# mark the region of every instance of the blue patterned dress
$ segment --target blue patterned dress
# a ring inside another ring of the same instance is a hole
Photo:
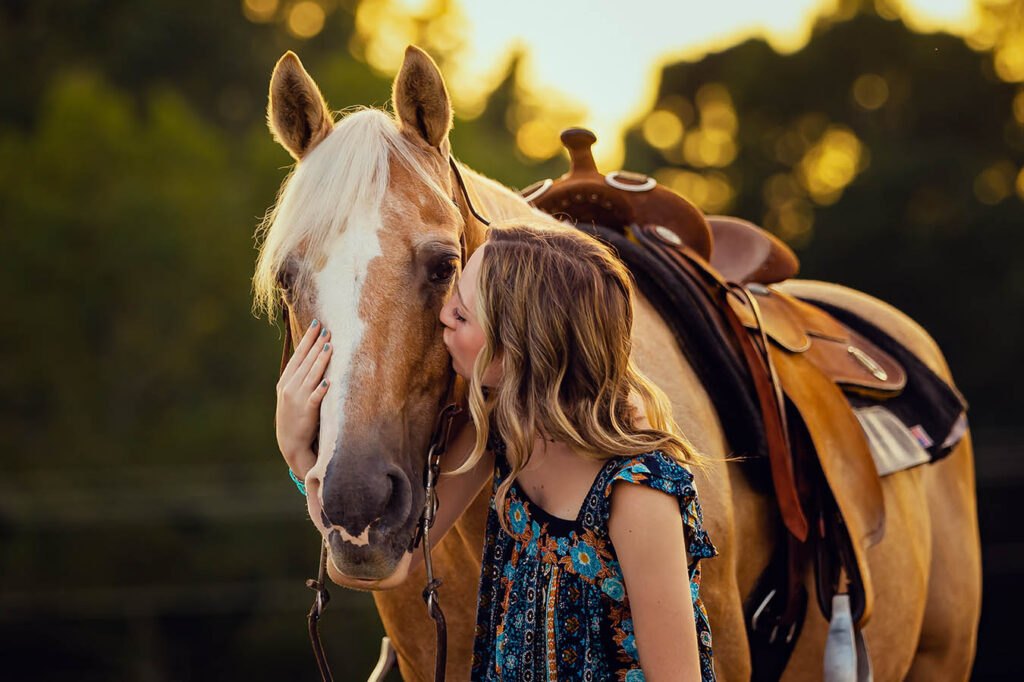
[[[699,595],[700,573],[699,560],[718,554],[702,526],[702,516],[691,473],[677,461],[658,451],[632,457],[610,458],[600,470],[574,522],[556,517],[534,504],[514,482],[507,496],[507,521],[513,536],[500,529],[493,493],[510,472],[503,443],[492,432],[490,445],[495,457],[495,468],[482,565],[472,667],[472,680],[518,680],[529,682],[552,680],[581,680],[638,682],[645,679],[637,655],[629,603],[621,570],[607,530],[612,484],[621,479],[676,495],[685,526],[691,594],[697,630],[701,672],[704,682],[714,681],[710,625]]]

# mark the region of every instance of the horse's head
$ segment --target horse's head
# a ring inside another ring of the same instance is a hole
[[[271,313],[281,293],[288,308],[292,338],[298,340],[315,316],[332,332],[333,356],[326,373],[331,385],[322,403],[317,462],[306,478],[309,514],[328,542],[331,560],[342,573],[355,578],[378,579],[390,575],[411,543],[424,502],[423,471],[430,430],[452,375],[438,316],[459,271],[463,239],[470,253],[482,239],[483,226],[469,218],[461,197],[455,198],[448,160],[451,105],[442,77],[429,55],[411,46],[392,89],[396,117],[379,110],[361,109],[335,122],[317,86],[291,51],[282,56],[271,78],[268,120],[272,133],[297,161],[265,223],[265,235],[254,280],[257,302]]]

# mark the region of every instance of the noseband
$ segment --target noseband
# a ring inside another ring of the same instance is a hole
[[[455,371],[450,374],[447,388],[433,428],[424,475],[425,501],[411,548],[421,543],[427,582],[422,595],[436,629],[435,682],[442,682],[445,678],[447,643],[447,631],[445,619],[438,600],[437,590],[442,581],[434,576],[431,555],[430,530],[434,523],[438,504],[436,486],[440,471],[440,461],[446,450],[454,419],[463,409],[454,401]],[[329,601],[330,596],[326,586],[327,542],[322,540],[321,545],[317,579],[307,579],[306,585],[316,593],[307,617],[308,629],[314,654],[323,682],[333,681],[319,635],[319,620]],[[491,224],[475,210],[460,171],[454,159],[449,155],[448,162],[470,214],[484,225]],[[287,305],[282,299],[282,316],[285,332],[280,369],[282,375],[293,350]],[[467,259],[466,226],[460,233],[460,271],[464,269]],[[372,679],[381,679],[386,671],[379,663]],[[457,197],[453,195],[452,201],[458,207]]]

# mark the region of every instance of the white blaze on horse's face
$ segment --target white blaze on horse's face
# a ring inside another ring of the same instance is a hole
[[[332,358],[324,377],[332,384],[321,405],[321,427],[319,437],[319,449],[322,455],[311,473],[317,479],[322,481],[326,468],[339,444],[345,416],[344,406],[349,393],[349,377],[355,353],[365,339],[366,323],[359,316],[359,307],[370,261],[382,255],[379,234],[381,220],[379,207],[364,206],[349,215],[347,229],[327,246],[327,258],[324,267],[313,278],[318,310],[325,328],[330,330],[334,347]]]

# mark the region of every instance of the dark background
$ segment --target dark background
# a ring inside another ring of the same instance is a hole
[[[269,72],[284,50],[296,49],[333,107],[387,104],[393,75],[374,72],[363,58],[368,38],[355,20],[366,0],[317,0],[326,22],[311,38],[297,38],[288,23],[296,3],[254,0],[239,2],[5,0],[0,12],[0,286],[7,295],[0,378],[0,664],[4,680],[145,680],[316,679],[303,619],[311,595],[302,584],[315,568],[317,536],[275,450],[272,418],[281,333],[250,313],[255,231],[292,161],[270,138],[263,121]],[[807,45],[783,55],[758,39],[663,69],[656,108],[626,133],[626,169],[651,173],[710,211],[737,215],[763,224],[793,245],[802,260],[802,277],[837,281],[887,300],[916,318],[941,344],[967,399],[975,438],[985,593],[974,679],[1020,679],[1018,615],[1023,608],[1024,534],[1016,520],[1024,487],[1018,386],[1024,378],[1024,175],[1024,67],[1020,63],[1024,2],[986,4],[986,29],[977,35],[920,34],[907,29],[893,3],[844,1],[821,16]],[[518,78],[516,57],[479,116],[456,120],[452,146],[467,165],[517,188],[565,171],[566,158],[530,159],[515,147],[522,111],[546,115]],[[383,634],[370,597],[337,588],[323,627],[338,679],[366,679]],[[416,40],[445,68],[461,45],[437,27],[458,26],[458,8],[441,1],[413,19]]]

